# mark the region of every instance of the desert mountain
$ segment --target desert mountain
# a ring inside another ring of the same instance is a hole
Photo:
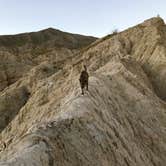
[[[52,56],[48,50],[42,54],[32,58],[33,65],[22,73],[13,83],[6,85],[6,88],[1,90],[0,95],[0,119],[1,139],[0,166],[19,166],[23,165],[28,166],[104,166],[165,166],[166,160],[166,56],[166,26],[164,22],[161,18],[157,17],[148,20],[136,26],[119,33],[112,34],[91,43],[94,38],[88,37],[88,42],[80,47],[74,48],[68,47],[68,40],[63,47],[70,51],[70,55],[58,52],[57,56]],[[90,76],[89,81],[89,90],[82,97],[78,79],[83,64],[87,64]],[[24,52],[21,54],[23,60],[31,53],[26,53],[23,45],[19,48]],[[46,42],[47,47],[57,51],[60,46],[51,45]],[[10,72],[10,65],[6,67]],[[8,53],[5,57],[11,57]],[[3,46],[5,51],[7,45]],[[60,58],[64,55],[63,59]]]
[[[42,62],[47,60],[58,63],[59,61],[63,61],[71,56],[80,49],[88,45],[96,40],[94,37],[84,36],[76,34],[72,34],[51,28],[50,28],[37,32],[27,33],[15,35],[0,36],[0,59],[1,57],[0,66],[0,91],[15,82],[24,75],[31,69]]]

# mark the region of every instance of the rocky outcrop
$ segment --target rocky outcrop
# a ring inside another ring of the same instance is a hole
[[[166,100],[166,73],[165,75],[166,69],[166,42],[165,44],[166,38],[166,26],[161,18],[153,18],[148,20],[143,23],[138,25],[123,32],[111,36],[111,35],[99,40],[94,46],[89,48],[87,51],[83,52],[83,56],[85,57],[85,62],[89,64],[93,70],[94,70],[103,65],[108,61],[116,57],[124,58],[127,57],[133,58],[139,62],[149,77],[158,96],[164,100]]]
[[[154,165],[164,166],[166,161],[165,157],[166,153],[166,112],[164,74],[165,68],[164,35],[158,36],[159,33],[164,33],[165,23],[159,18],[153,18],[139,25],[120,33],[107,36],[93,43],[62,63],[52,63],[46,60],[33,68],[23,77],[10,86],[0,94],[0,100],[4,104],[3,93],[11,94],[12,97],[9,103],[17,103],[15,109],[6,107],[0,108],[1,117],[3,122],[6,111],[8,115],[12,112],[9,121],[2,126],[3,129],[0,134],[1,140],[0,165],[5,166],[31,165],[50,166],[50,165],[69,166],[95,165],[100,166],[114,165],[121,166],[156,166]],[[82,63],[86,63],[88,67],[90,75],[89,84],[89,91],[82,97],[78,79]],[[20,100],[18,97],[25,94],[28,94],[25,100]],[[158,77],[154,77],[156,73]]]

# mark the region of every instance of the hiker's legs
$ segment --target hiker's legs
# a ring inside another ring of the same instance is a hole
[[[84,94],[84,87],[83,83],[80,82],[81,89],[83,96]]]
[[[82,95],[84,95],[84,88],[80,88],[82,89]]]
[[[84,95],[84,86],[82,84],[81,88],[82,92],[82,95]]]
[[[86,83],[86,89],[88,92],[88,80]]]

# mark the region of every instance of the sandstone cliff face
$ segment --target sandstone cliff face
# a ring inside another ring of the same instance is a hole
[[[111,165],[124,166],[154,166],[156,165],[165,166],[166,146],[166,129],[165,78],[166,63],[164,39],[164,35],[165,25],[160,18],[153,18],[135,27],[115,35],[111,35],[98,40],[78,53],[73,55],[71,59],[67,59],[61,63],[51,63],[48,59],[33,68],[25,75],[13,84],[0,93],[1,139],[0,165],[5,166],[30,165],[49,166],[53,165],[64,166],[78,166],[87,165],[107,166]],[[80,93],[78,78],[82,62],[86,63],[90,72],[89,90],[83,97]]]

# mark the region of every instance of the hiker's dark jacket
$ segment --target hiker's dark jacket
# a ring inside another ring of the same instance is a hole
[[[79,78],[81,86],[83,87],[88,84],[88,80],[89,74],[88,76],[87,70],[86,72],[85,70],[81,72],[80,79]]]

